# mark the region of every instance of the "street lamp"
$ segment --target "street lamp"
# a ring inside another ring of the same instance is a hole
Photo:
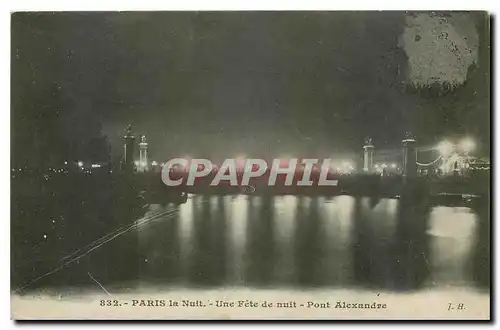
[[[448,141],[445,140],[445,141],[440,142],[438,146],[437,147],[438,150],[442,156],[446,156],[450,155],[453,149],[453,144],[452,144]]]
[[[475,148],[475,142],[470,138],[464,138],[460,143],[460,147],[466,154],[474,150]]]
[[[344,172],[352,172],[354,169],[354,167],[351,162],[347,161],[343,161],[342,163],[342,167]]]
[[[235,161],[235,163],[237,170],[244,170],[246,162],[245,155],[241,155],[243,154],[236,156]]]

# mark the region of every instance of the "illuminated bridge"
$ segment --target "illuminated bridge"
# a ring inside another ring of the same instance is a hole
[[[367,137],[363,146],[363,167],[357,170],[353,161],[344,161],[328,169],[328,179],[338,181],[337,185],[323,186],[317,185],[319,170],[313,170],[310,177],[314,183],[310,186],[302,186],[297,184],[304,173],[300,165],[296,168],[291,184],[285,184],[285,175],[278,175],[275,185],[268,185],[269,169],[261,176],[253,178],[245,185],[234,186],[222,184],[215,186],[210,185],[215,174],[216,168],[207,177],[197,178],[192,186],[186,185],[186,180],[178,187],[168,187],[162,182],[161,175],[163,166],[155,161],[149,163],[147,159],[147,144],[144,136],[141,136],[139,147],[141,157],[139,161],[134,160],[136,145],[135,137],[129,126],[124,137],[124,154],[122,164],[122,172],[131,174],[141,187],[143,197],[150,203],[161,203],[166,200],[184,200],[187,193],[208,194],[261,194],[332,195],[346,194],[356,196],[372,196],[397,198],[409,190],[421,194],[459,196],[473,196],[485,194],[484,188],[489,186],[483,177],[489,179],[489,171],[479,179],[470,177],[476,159],[470,156],[475,147],[473,141],[467,138],[456,145],[445,141],[436,146],[418,146],[416,137],[407,132],[401,142],[401,148],[389,150],[385,149],[378,150],[373,140]],[[169,168],[170,175],[187,178],[185,170]],[[241,182],[241,173],[238,173],[238,182]]]

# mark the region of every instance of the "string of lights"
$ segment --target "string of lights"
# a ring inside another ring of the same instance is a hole
[[[429,163],[419,163],[417,160],[416,164],[417,162],[417,165],[422,166],[429,166],[435,163],[441,159],[442,157],[443,156],[439,156],[438,158],[433,161]]]

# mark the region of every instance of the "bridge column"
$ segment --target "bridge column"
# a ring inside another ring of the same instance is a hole
[[[403,160],[402,161],[402,172],[403,176],[408,177],[415,177],[417,174],[417,158],[416,139],[410,134],[412,133],[407,132],[404,139],[402,141],[403,148],[402,151]]]
[[[135,139],[135,137],[132,132],[132,127],[130,124],[127,128],[127,129],[126,133],[124,137],[124,153],[122,161],[122,169],[126,172],[133,172],[134,166]]]
[[[148,145],[145,134],[140,137],[139,149],[140,155],[139,166],[139,170],[142,172],[148,171],[149,165],[148,167],[148,162],[147,151]]]
[[[373,170],[373,159],[375,146],[373,145],[372,140],[370,137],[366,137],[368,138],[365,138],[365,143],[363,147],[364,151],[364,164],[363,168],[364,172],[371,173]]]

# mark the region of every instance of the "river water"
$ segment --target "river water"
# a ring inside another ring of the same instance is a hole
[[[73,291],[79,287],[99,289],[98,282],[110,291],[132,290],[145,286],[197,288],[217,287],[294,288],[364,288],[394,291],[412,291],[430,288],[449,288],[457,287],[481,290],[489,290],[490,259],[489,224],[488,207],[484,203],[452,206],[426,204],[410,199],[356,197],[345,195],[331,197],[226,195],[190,195],[186,203],[179,205],[149,205],[140,219],[72,254],[52,263],[42,261],[24,269],[21,273],[26,279],[35,278],[54,268],[50,274],[29,285],[28,290],[55,287],[57,291]]]
[[[424,210],[413,208],[412,204],[396,199],[384,199],[356,198],[349,196],[322,197],[274,196],[237,196],[191,196],[185,204],[169,207],[178,211],[153,220],[137,230],[138,276],[142,281],[187,286],[260,286],[269,287],[292,286],[374,287],[391,290],[410,290],[428,287],[463,286],[482,286],[490,265],[484,263],[487,259],[488,234],[482,229],[486,224],[472,208],[461,206],[432,206]],[[166,209],[153,204],[144,218],[159,214]]]

